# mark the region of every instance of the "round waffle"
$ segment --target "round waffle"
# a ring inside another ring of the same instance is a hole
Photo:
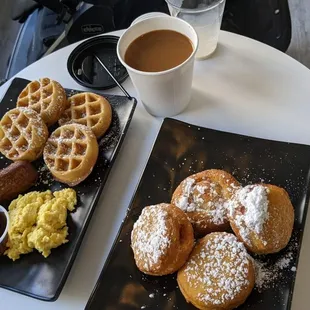
[[[59,125],[63,125],[69,123],[76,123],[81,124],[87,126],[91,128],[97,138],[101,137],[105,133],[109,127],[111,123],[112,117],[112,110],[110,105],[108,101],[103,97],[99,95],[93,93],[85,92],[86,93],[81,93],[71,96],[68,101],[70,105],[65,111],[62,115],[59,121]]]
[[[14,108],[16,109],[9,110],[2,118],[0,122],[0,150],[2,154],[12,161],[24,160],[29,161],[33,161],[41,156],[45,143],[48,137],[48,130],[45,124],[39,115],[33,110],[26,108]]]
[[[49,126],[57,122],[61,115],[68,105],[65,91],[59,83],[48,78],[43,78],[38,81],[33,81],[28,84],[20,94],[17,100],[17,107],[28,107],[40,114],[44,122]]]
[[[74,186],[86,179],[91,172],[96,162],[98,155],[98,144],[95,136],[89,128],[83,125],[75,124],[68,124],[58,128],[52,133],[47,142],[44,149],[44,161],[54,177],[60,182],[68,184],[70,186]]]

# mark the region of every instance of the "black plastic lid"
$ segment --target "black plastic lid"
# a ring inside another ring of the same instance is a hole
[[[128,77],[128,73],[125,67],[120,62],[117,56],[116,48],[119,37],[108,35],[106,36],[101,36],[89,39],[76,47],[69,56],[67,64],[67,68],[71,76],[75,80],[81,85],[85,87],[101,90],[115,87],[116,85],[112,78],[108,74],[95,58],[93,55],[95,54],[98,56],[111,72],[118,82],[122,83]]]

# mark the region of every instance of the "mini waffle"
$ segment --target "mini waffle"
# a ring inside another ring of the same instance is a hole
[[[68,124],[58,128],[52,133],[47,142],[44,149],[44,161],[54,177],[60,182],[68,184],[70,186],[75,186],[84,180],[91,172],[96,162],[98,155],[98,144],[95,136],[89,128],[83,125],[75,124]]]
[[[44,122],[49,126],[57,122],[61,115],[68,105],[66,98],[66,94],[64,89],[59,83],[48,78],[43,78],[38,81],[33,81],[28,84],[20,94],[17,100],[17,107],[28,107],[40,114]]]
[[[81,93],[71,96],[68,100],[70,106],[65,111],[61,117],[59,121],[59,125],[63,125],[69,123],[76,123],[84,125],[91,128],[97,138],[101,137],[105,133],[109,127],[111,123],[112,117],[112,110],[110,105],[108,101],[103,97],[99,95],[93,93],[85,92],[86,93]]]
[[[20,160],[33,161],[41,155],[46,141],[48,137],[48,130],[45,124],[39,115],[33,110],[26,108],[16,108],[7,112],[0,121],[0,149],[1,153],[11,160],[14,161]]]

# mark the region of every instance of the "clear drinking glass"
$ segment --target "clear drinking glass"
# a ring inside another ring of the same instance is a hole
[[[198,49],[196,55],[196,59],[205,59],[214,52],[217,46],[220,28],[225,4],[225,0],[166,0],[171,16],[180,18],[186,21],[194,27],[198,35],[199,41]]]

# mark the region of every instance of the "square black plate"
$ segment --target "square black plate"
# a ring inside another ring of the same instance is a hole
[[[286,310],[290,308],[295,278],[294,269],[297,265],[309,199],[310,157],[310,147],[308,146],[267,140],[212,130],[191,125],[171,119],[165,119],[157,138],[139,185],[130,206],[126,217],[89,301],[86,308],[90,310],[109,309],[125,310],[144,309],[161,309],[170,310],[196,309],[186,302],[179,290],[174,275],[162,277],[154,277],[143,275],[136,267],[130,245],[130,236],[133,226],[144,206],[164,202],[169,202],[176,186],[185,178],[193,173],[212,168],[222,169],[230,172],[244,185],[263,181],[283,187],[288,191],[295,209],[295,222],[293,236],[288,247],[280,253],[259,258],[271,268],[277,263],[282,262],[287,268],[279,271],[279,275],[274,285],[260,292],[255,288],[245,303],[239,309],[263,310],[268,309]]]
[[[68,243],[53,250],[50,256],[46,259],[36,251],[26,255],[22,255],[20,259],[14,262],[5,256],[0,256],[0,287],[4,288],[36,298],[47,301],[53,301],[57,299],[64,285],[74,261],[86,230],[105,183],[122,143],[133,115],[136,105],[136,99],[130,100],[123,96],[105,95],[111,104],[113,111],[112,125],[106,134],[99,141],[99,154],[97,162],[90,176],[83,182],[73,188],[77,191],[78,199],[78,203],[74,212],[68,212],[68,217],[67,221],[69,229]],[[16,78],[12,82],[0,105],[0,118],[10,109],[15,108],[18,95],[29,82],[28,80]],[[40,176],[37,184],[28,191],[35,190],[43,191],[49,189],[53,191],[68,187],[53,180],[52,175],[45,169],[41,168],[45,166],[42,158],[33,163],[40,172]],[[6,166],[11,162],[4,157],[0,155],[0,169]],[[80,91],[66,89],[67,95],[71,95]],[[53,130],[49,128],[49,133]]]

